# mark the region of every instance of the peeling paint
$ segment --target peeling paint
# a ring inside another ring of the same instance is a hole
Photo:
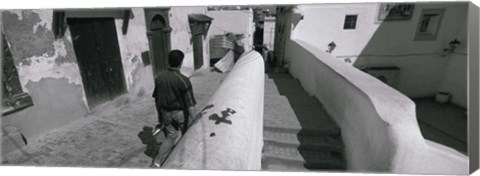
[[[52,21],[53,15],[51,11],[41,10],[33,10],[33,12],[37,14],[39,16],[40,20],[40,22],[39,22],[33,26],[33,32],[36,33],[36,30],[41,26],[45,28],[46,28],[51,31],[52,29]]]
[[[53,78],[67,78],[69,82],[78,85],[82,85],[79,69],[77,63],[64,63],[60,65],[57,62],[57,58],[60,56],[66,56],[67,54],[65,49],[65,45],[62,39],[54,42],[54,55],[50,56],[46,53],[39,57],[35,56],[26,59],[31,61],[30,64],[23,64],[21,63],[18,68],[22,85],[25,91],[25,86],[29,81],[38,82],[42,78],[52,77]]]
[[[65,44],[63,40],[56,40],[58,41],[54,41],[54,47],[56,52],[57,50],[57,53],[61,56],[65,57],[66,55]]]
[[[58,51],[60,55],[59,56],[55,61],[56,65],[60,65],[64,63],[76,63],[75,51],[74,50],[73,44],[70,39],[70,42],[68,39],[69,38],[71,39],[70,35],[70,31],[67,29],[65,33],[64,38],[57,41],[55,41],[60,43],[56,44],[59,46],[55,46],[55,42],[54,44],[56,51]],[[68,36],[67,41],[66,39],[65,41],[65,37],[67,37]]]
[[[20,82],[23,90],[28,92],[26,85],[31,82],[38,82],[44,78],[67,79],[68,83],[83,86],[79,68],[77,64],[72,42],[71,41],[69,29],[65,34],[66,39],[55,39],[51,30],[52,18],[53,10],[14,10],[12,11],[6,11],[2,12],[2,19],[4,23],[4,27],[6,38],[12,52],[19,75]],[[88,108],[84,91],[82,91],[83,101]],[[20,13],[23,18],[18,18]]]
[[[20,20],[24,19],[23,18],[22,10],[10,10],[10,12],[15,14],[19,17],[16,19]]]
[[[54,55],[54,48],[53,44],[54,38],[53,33],[43,26],[38,26],[34,32],[34,26],[42,21],[39,15],[30,10],[22,10],[22,17],[20,21],[17,14],[9,11],[3,11],[2,14],[3,27],[5,36],[11,47],[12,54],[15,60],[14,60],[17,65],[20,63],[29,65],[31,62],[30,58],[34,56],[44,56],[46,53],[49,57]]]
[[[36,82],[40,81],[43,78],[66,78],[69,84],[82,85],[81,77],[80,76],[80,72],[77,64],[70,63],[66,63],[60,66],[56,66],[55,64],[48,64],[48,62],[35,62],[28,66],[18,66],[18,72],[22,74],[20,74],[20,81],[23,89],[27,91],[26,86],[29,81]]]
[[[141,59],[134,59],[141,57],[141,53],[148,50],[148,40],[146,34],[146,26],[144,18],[144,12],[142,8],[132,8],[132,12],[136,18],[130,20],[128,29],[127,34],[124,35],[122,32],[123,20],[119,19],[115,20],[116,28],[118,39],[122,60],[127,87],[128,91],[133,86],[135,70],[142,65]]]

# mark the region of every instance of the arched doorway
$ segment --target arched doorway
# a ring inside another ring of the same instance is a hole
[[[150,55],[149,55],[152,66],[152,69],[154,76],[161,72],[166,70],[168,67],[168,53],[171,48],[170,36],[171,28],[169,27],[168,14],[168,9],[145,9],[146,18],[147,22],[147,35],[149,42]]]

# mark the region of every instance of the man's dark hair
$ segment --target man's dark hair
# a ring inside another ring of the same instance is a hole
[[[168,55],[169,59],[169,63],[170,67],[174,67],[175,68],[179,67],[182,62],[184,58],[184,53],[182,51],[178,50],[172,50]]]

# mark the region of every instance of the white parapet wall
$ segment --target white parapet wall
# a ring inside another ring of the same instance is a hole
[[[299,80],[306,91],[317,98],[342,129],[342,137],[346,146],[345,151],[348,170],[352,171],[398,173],[432,174],[468,174],[468,157],[461,154],[449,148],[424,139],[420,132],[416,118],[415,105],[409,98],[378,80],[347,64],[334,58],[330,55],[307,43],[298,39],[296,40],[288,40],[285,52],[291,61],[289,70],[292,75]]]
[[[259,53],[255,51],[251,51],[242,56],[213,95],[204,109],[197,110],[200,117],[198,121],[191,126],[176,146],[165,162],[163,168],[185,169],[203,169],[226,170],[261,170],[261,152],[263,144],[263,114],[264,92],[264,64],[263,59]]]

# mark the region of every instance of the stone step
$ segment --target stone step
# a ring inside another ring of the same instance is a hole
[[[281,95],[298,96],[309,96],[304,90],[299,81],[294,79],[275,79],[274,81]]]
[[[337,137],[341,135],[341,131],[340,128],[334,126],[322,128],[310,129],[302,129],[302,127],[298,124],[299,125],[291,124],[283,124],[282,122],[278,122],[271,120],[265,120],[264,118],[264,128],[263,126],[264,131],[280,132],[285,133],[300,134],[298,133],[303,134],[320,135]]]
[[[265,145],[263,149],[262,159],[264,164],[268,165],[271,164],[280,164],[292,167],[299,167],[303,166],[309,169],[344,169],[346,164],[344,160],[341,155],[332,155],[331,152],[319,151],[310,150],[298,151],[296,148],[280,146],[272,145]]]
[[[272,129],[280,129],[285,130],[290,132],[309,131],[316,131],[324,134],[327,130],[329,134],[335,135],[339,134],[340,129],[338,126],[323,108],[305,108],[301,107],[296,109],[295,111],[288,107],[288,103],[283,100],[286,98],[282,97],[270,97],[268,98],[282,100],[284,101],[271,102],[271,103],[265,101],[264,110],[264,127]]]
[[[288,73],[288,69],[287,68],[277,67],[267,67],[266,71],[270,74],[286,74]]]
[[[265,84],[266,90],[276,88],[281,96],[265,94],[264,105],[264,150],[262,156],[262,169],[267,170],[292,171],[304,171],[320,169],[346,170],[346,162],[344,159],[344,145],[341,136],[341,130],[316,98],[307,94],[304,90],[299,81],[288,74],[280,74],[269,74],[269,79],[265,79]]]
[[[295,79],[294,77],[289,74],[279,74],[272,73],[268,74],[268,77],[272,79]]]
[[[295,110],[299,122],[305,130],[323,128],[339,128],[335,121],[331,118],[324,108],[317,108],[301,107],[297,107]]]
[[[331,136],[322,136],[310,134],[298,134],[288,133],[276,132],[265,130],[263,135],[264,137],[264,145],[272,145],[288,147],[296,148],[300,150],[317,150],[335,152],[343,154],[344,152],[344,144],[339,136],[335,137]]]
[[[275,88],[265,88],[264,91],[264,95],[267,96],[280,96],[280,92]]]
[[[298,133],[301,129],[302,131],[302,127],[298,121],[298,120],[291,118],[287,118],[280,116],[274,116],[267,114],[265,114],[263,119],[264,131],[267,130],[282,131],[292,133]]]
[[[267,80],[273,80],[268,76],[270,75],[266,74],[265,75],[264,79]]]
[[[321,158],[314,156],[315,157],[310,157],[310,153],[317,153],[314,151],[310,151],[304,150],[300,152],[305,156],[305,162],[304,166],[308,169],[317,170],[317,169],[328,170],[338,170],[338,171],[347,169],[346,168],[346,162],[343,155],[339,155],[335,153],[330,153],[329,157],[325,158]]]
[[[288,96],[287,98],[289,102],[292,106],[293,107],[302,106],[307,107],[323,108],[323,105],[313,96]]]
[[[273,87],[277,88],[276,84],[275,84],[274,80],[270,79],[266,79],[264,80],[265,82],[265,86],[268,87]]]
[[[269,96],[275,96],[280,95],[280,94],[276,85],[273,81],[274,80],[265,80],[264,88],[264,92],[265,96],[271,95]]]
[[[277,171],[297,172],[305,172],[310,171],[310,170],[304,167],[303,164],[299,165],[288,165],[280,162],[268,161],[270,162],[265,161],[265,163],[262,163],[262,170]],[[297,164],[296,162],[295,164]]]
[[[264,103],[267,105],[272,105],[285,104],[286,107],[287,105],[290,109],[294,109],[297,107],[308,107],[317,109],[318,108],[323,108],[323,106],[315,97],[311,96],[287,96],[289,97],[282,95],[271,95],[265,94]]]
[[[275,117],[281,118],[282,117],[298,121],[294,111],[291,106],[287,98],[283,96],[272,96],[266,95],[264,98],[264,115],[269,115]]]

